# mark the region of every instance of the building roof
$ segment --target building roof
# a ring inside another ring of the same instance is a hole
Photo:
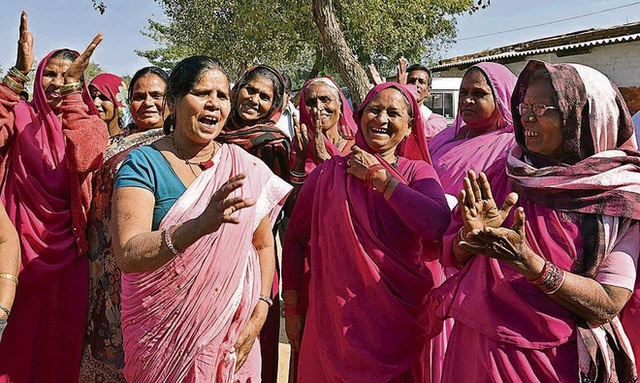
[[[498,61],[517,57],[572,50],[597,46],[628,42],[640,40],[640,22],[636,22],[603,29],[589,29],[525,42],[465,55],[440,60],[438,65],[431,68],[435,72],[458,66],[465,66],[487,61]]]

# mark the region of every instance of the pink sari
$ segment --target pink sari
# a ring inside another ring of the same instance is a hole
[[[284,290],[298,290],[302,289],[303,259],[308,248],[311,279],[308,287],[309,303],[300,354],[298,382],[429,382],[430,340],[439,330],[430,315],[428,293],[434,285],[434,278],[427,261],[438,256],[440,231],[437,224],[448,221],[448,209],[434,170],[426,161],[428,157],[418,106],[412,94],[398,83],[384,83],[374,87],[362,105],[366,106],[377,93],[391,86],[401,90],[411,102],[415,120],[411,136],[396,149],[400,157],[396,169],[378,156],[385,168],[401,182],[389,202],[362,181],[346,173],[348,156],[337,156],[321,164],[312,174],[302,189],[287,232],[283,256]],[[356,136],[356,143],[365,150],[369,150],[360,130]],[[424,209],[422,219],[413,219],[415,209]],[[428,186],[416,192],[420,184]],[[420,223],[421,229],[412,224]]]
[[[55,50],[41,60],[36,73],[33,103],[19,102],[12,110],[13,120],[2,126],[5,174],[2,196],[8,215],[19,233],[22,256],[19,277],[20,282],[12,312],[0,346],[0,382],[70,382],[78,380],[79,368],[87,310],[88,268],[85,254],[87,243],[85,236],[87,213],[91,196],[91,173],[101,165],[107,141],[106,126],[96,115],[91,115],[95,110],[85,86],[81,95],[66,96],[61,107],[63,118],[62,123],[48,105],[42,85],[43,69]]]
[[[291,187],[272,173],[263,162],[234,145],[223,145],[214,158],[214,166],[202,173],[171,208],[159,227],[166,228],[197,216],[203,211],[218,188],[231,177],[242,172],[248,175],[244,186],[230,196],[252,196],[257,198],[257,205],[239,211],[240,225],[223,224],[217,232],[202,238],[155,272],[122,274],[122,322],[125,358],[125,376],[128,382],[260,382],[260,361],[259,342],[256,341],[247,361],[238,374],[234,374],[236,355],[229,351],[249,319],[260,295],[260,273],[257,253],[252,244],[253,233],[262,219],[268,215],[273,223]]]

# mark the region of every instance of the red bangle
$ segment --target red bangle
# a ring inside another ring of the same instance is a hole
[[[368,168],[367,173],[365,178],[365,182],[369,185],[371,185],[371,179],[375,173],[376,172],[379,170],[383,170],[384,168],[384,166],[380,164],[375,164]]]
[[[287,315],[300,315],[304,313],[302,309],[299,305],[294,306],[284,305],[283,310],[284,314]]]
[[[547,272],[547,268],[549,264],[549,262],[545,262],[544,266],[539,277],[533,280],[529,280],[529,282],[535,285],[538,285],[546,276]]]
[[[382,193],[386,193],[385,192],[392,178],[393,177],[389,175],[385,181],[384,182],[382,186],[378,191]]]

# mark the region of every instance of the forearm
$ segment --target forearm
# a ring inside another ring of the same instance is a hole
[[[158,269],[170,261],[175,256],[165,242],[162,231],[151,231],[153,232],[142,233],[134,236],[127,241],[121,249],[120,254],[116,253],[116,259],[120,268],[124,273],[143,272],[150,272]],[[171,239],[172,244],[177,250],[182,251],[189,247],[205,234],[201,231],[202,226],[196,218],[171,227],[167,230]]]
[[[0,83],[0,155],[4,156],[8,145],[13,138],[15,131],[15,117],[13,112],[15,107],[19,102],[19,98],[18,94],[3,83]]]
[[[10,310],[14,300],[17,287],[17,284],[11,276],[18,278],[21,259],[20,246],[17,232],[4,212],[2,212],[2,221],[0,237],[0,274],[5,274],[5,278],[0,278],[0,305]]]

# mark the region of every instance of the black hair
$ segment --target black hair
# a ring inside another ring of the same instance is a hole
[[[132,78],[129,85],[128,90],[128,101],[130,106],[133,95],[133,91],[135,83],[142,78],[148,75],[153,74],[157,76],[167,85],[169,80],[169,76],[166,71],[158,67],[154,66],[149,66],[141,69],[136,72]]]
[[[291,79],[289,75],[283,72],[281,72],[282,77],[284,81],[284,93],[287,94],[291,93],[292,87]]]
[[[64,48],[59,50],[52,55],[49,60],[56,58],[56,59],[60,59],[67,60],[71,62],[75,61],[77,57],[77,54],[72,51],[68,49]]]
[[[29,99],[29,95],[28,91],[24,90],[22,90],[19,95],[20,97],[24,97],[27,102]]]
[[[428,75],[428,86],[431,87],[432,85],[432,71],[428,68],[422,64],[416,63],[417,64],[413,64],[408,67],[407,68],[407,74],[408,74],[415,71],[425,71]]]
[[[169,77],[165,97],[165,103],[175,104],[192,90],[198,83],[205,72],[209,70],[217,70],[227,76],[222,66],[218,60],[208,56],[200,55],[186,58],[182,60],[177,64]],[[173,129],[175,118],[172,113],[164,122],[164,134],[169,135]]]
[[[244,75],[237,83],[234,87],[234,91],[232,97],[232,107],[236,110],[237,95],[241,89],[245,87],[249,82],[258,77],[263,77],[272,81],[274,93],[272,105],[270,109],[267,113],[267,116],[271,116],[274,111],[282,108],[285,90],[285,80],[280,72],[279,72],[274,68],[268,65],[259,65],[254,68],[244,74]],[[263,121],[258,121],[258,124],[265,122]]]

